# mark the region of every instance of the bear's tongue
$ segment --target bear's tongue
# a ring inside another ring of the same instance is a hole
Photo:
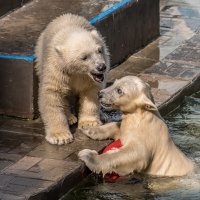
[[[92,73],[92,76],[95,81],[99,82],[103,82],[104,78],[104,74],[102,74]]]

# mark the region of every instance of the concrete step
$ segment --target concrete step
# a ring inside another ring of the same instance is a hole
[[[36,41],[40,33],[52,19],[64,13],[70,12],[81,15],[87,18],[91,23],[95,25],[105,38],[111,53],[112,67],[120,63],[137,50],[143,47],[159,35],[159,0],[113,0],[107,1],[91,0],[81,1],[61,0],[57,1],[51,0],[38,0],[33,1],[12,13],[6,16],[0,20],[1,31],[0,34],[0,96],[0,114],[15,116],[25,118],[33,118],[37,116],[37,81],[33,67],[35,57],[33,53]]]
[[[0,16],[2,16],[9,12],[10,12],[17,8],[22,6],[29,1],[31,0],[0,0]]]

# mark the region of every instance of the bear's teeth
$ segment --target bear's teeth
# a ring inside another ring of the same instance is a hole
[[[106,108],[111,107],[111,104],[108,104],[101,102],[101,105]]]
[[[98,82],[103,82],[104,78],[104,74],[92,74],[94,80]]]

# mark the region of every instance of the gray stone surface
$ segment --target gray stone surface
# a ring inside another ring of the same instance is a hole
[[[174,61],[178,61],[182,63],[185,63],[195,65],[196,62],[196,66],[199,66],[200,64],[199,56],[200,54],[200,48],[192,48],[186,44],[182,46],[177,50],[168,55],[165,59],[168,60]]]
[[[187,80],[191,80],[197,76],[200,72],[200,67],[195,62],[195,65],[191,65],[189,62],[185,63],[178,63],[170,61],[162,62],[162,61],[158,63],[144,71],[143,73],[148,74],[156,74],[163,75],[171,77],[176,78]]]
[[[0,199],[3,200],[26,200],[26,197],[25,196],[21,196],[9,194],[4,191],[2,194],[0,191]]]
[[[156,61],[152,59],[141,57],[136,57],[135,54],[132,56],[131,56],[124,62],[115,69],[115,68],[109,72],[108,77],[109,82],[113,82],[116,78],[120,78],[127,75],[136,75],[140,73],[142,71],[148,68],[154,64],[156,63]]]
[[[31,199],[29,198],[37,199],[44,198],[47,191],[58,187],[59,189],[63,187],[67,189],[73,186],[78,181],[77,177],[80,181],[84,176],[83,176],[85,169],[83,163],[77,160],[77,152],[86,147],[100,151],[103,148],[111,142],[109,141],[99,141],[95,142],[91,140],[77,131],[74,133],[75,137],[75,142],[65,146],[60,146],[52,145],[44,141],[44,133],[41,122],[39,120],[35,121],[22,121],[6,118],[8,119],[2,118],[0,121],[1,126],[0,131],[0,199],[4,200],[5,199]],[[35,128],[39,133],[34,133]],[[56,193],[57,197],[61,192]],[[66,184],[60,184],[64,182]]]
[[[189,81],[187,80],[174,79],[173,77],[169,77],[156,74],[140,74],[139,76],[151,86],[152,93],[157,106],[161,107],[162,105],[163,104],[168,101],[171,97],[177,93],[189,84]]]

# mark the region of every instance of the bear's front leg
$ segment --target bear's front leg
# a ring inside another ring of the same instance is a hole
[[[131,154],[130,149],[122,148],[121,149],[113,150],[107,152],[103,154],[99,155],[98,154],[96,151],[88,149],[85,149],[79,152],[78,155],[79,159],[83,161],[89,169],[93,172],[98,173],[102,172],[105,176],[106,173],[117,172],[118,172],[117,167],[121,168],[124,166],[129,165],[139,158],[137,157],[135,157],[134,153],[132,153]]]
[[[78,155],[79,159],[81,159],[92,172],[98,173],[102,172],[104,174],[114,172],[120,175],[127,175],[135,171],[140,172],[144,170],[149,165],[149,161],[151,157],[151,152],[149,152],[147,148],[142,144],[140,142],[136,141],[131,143],[118,149],[111,150],[99,155],[96,151],[88,149],[85,149],[79,152]]]
[[[112,123],[108,123],[101,126],[88,128],[89,129],[81,129],[82,132],[90,138],[96,140],[97,140],[114,139],[115,139],[115,140],[119,138],[120,132],[120,127],[119,129],[120,124],[116,122],[110,122]]]
[[[99,108],[98,95],[97,95],[99,90],[96,87],[95,89],[91,89],[83,92],[80,94],[79,105],[80,103],[79,112],[79,118],[78,127],[81,128],[85,128],[93,126],[101,125],[102,124],[100,120],[99,112]]]
[[[73,141],[73,137],[70,131],[67,119],[65,115],[65,111],[64,107],[63,96],[65,96],[60,93],[52,90],[46,90],[45,88],[41,88],[39,94],[39,108],[41,115],[43,121],[45,126],[46,137],[45,137],[48,142],[52,144],[56,144],[60,145],[69,143]]]

